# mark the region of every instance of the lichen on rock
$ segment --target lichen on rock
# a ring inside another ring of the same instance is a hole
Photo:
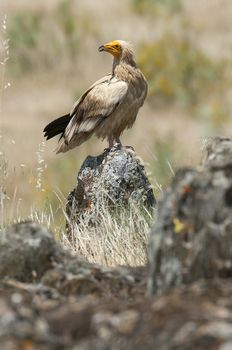
[[[206,168],[206,167],[219,166],[223,165],[224,166],[231,163],[232,159],[232,138],[226,137],[209,137],[204,140],[202,150],[203,150],[202,155],[202,166]]]
[[[150,268],[149,287],[150,293],[162,292],[174,287],[188,284],[202,278],[209,279],[218,277],[225,278],[232,276],[232,158],[228,162],[227,152],[223,162],[222,152],[216,151],[222,148],[221,142],[228,145],[228,140],[221,139],[221,141],[216,140],[217,144],[215,157],[210,154],[210,161],[206,155],[205,159],[205,167],[200,171],[193,169],[182,169],[177,172],[171,184],[158,204],[158,210],[155,224],[151,234],[150,251]],[[212,159],[216,160],[218,152],[220,155],[220,161],[209,166]],[[232,141],[229,145],[232,149]]]
[[[58,252],[57,244],[54,239],[51,233],[45,228],[36,223],[30,222],[23,222],[5,229],[0,232],[0,278],[6,276],[28,282],[35,280],[38,280],[47,269],[51,268],[52,264],[52,259]]]
[[[155,205],[155,198],[149,181],[145,173],[144,166],[138,158],[133,150],[124,148],[122,149],[115,147],[95,157],[88,156],[82,165],[77,178],[77,186],[69,195],[66,209],[69,220],[69,225],[73,222],[78,223],[81,217],[89,217],[89,224],[96,224],[99,219],[98,213],[107,209],[112,212],[119,210],[127,210],[131,206],[140,206],[145,208],[151,212]]]

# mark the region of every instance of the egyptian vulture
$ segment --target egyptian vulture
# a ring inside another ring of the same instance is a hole
[[[113,63],[112,72],[94,83],[78,100],[69,114],[67,114],[53,121],[44,128],[44,135],[47,140],[57,135],[61,134],[56,152],[65,152],[83,143],[94,134],[99,138],[108,139],[110,149],[116,142],[121,146],[120,137],[124,129],[132,127],[135,120],[139,109],[143,104],[147,94],[147,83],[142,73],[136,64],[133,49],[130,43],[120,40],[116,40],[100,46],[98,50],[100,52],[104,51],[113,54]]]

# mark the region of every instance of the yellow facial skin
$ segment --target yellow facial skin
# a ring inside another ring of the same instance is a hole
[[[122,50],[121,43],[120,45],[119,41],[112,41],[104,45],[101,45],[98,49],[99,52],[105,51],[111,53],[115,58],[120,57]]]

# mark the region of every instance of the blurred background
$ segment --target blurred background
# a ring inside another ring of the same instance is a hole
[[[203,137],[217,135],[231,135],[232,89],[231,84],[232,24],[231,18],[232,10],[232,0],[100,0],[96,1],[88,0],[41,0],[37,2],[28,0],[0,0],[0,156],[1,222],[37,215],[43,221],[42,215],[48,211],[53,216],[59,215],[60,204],[74,186],[78,169],[88,154],[96,155],[102,152],[107,144],[93,138],[83,145],[65,154],[57,155],[53,153],[57,140],[52,140],[45,144],[42,131],[47,122],[68,112],[75,101],[92,83],[111,70],[112,59],[111,55],[98,53],[97,49],[100,44],[116,39],[128,40],[134,44],[138,64],[146,76],[149,86],[149,94],[144,106],[140,111],[136,122],[132,129],[125,132],[122,139],[124,144],[133,146],[138,154],[143,160],[157,196],[161,192],[177,168],[182,165],[191,166],[199,163],[201,142]]]

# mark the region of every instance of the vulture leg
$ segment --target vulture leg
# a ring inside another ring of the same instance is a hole
[[[119,148],[122,148],[122,143],[119,137],[118,137],[114,140],[116,140],[116,144],[117,144]]]
[[[113,138],[112,137],[108,137],[108,139],[109,147],[104,149],[105,152],[109,152],[113,146],[114,145],[113,142]]]
[[[131,146],[123,146],[121,141],[119,137],[118,137],[115,139],[116,141],[115,147],[121,149],[121,150],[125,150],[129,149],[133,151],[134,151],[134,148]]]
[[[113,138],[111,137],[108,138],[109,145],[109,149],[111,149],[113,147],[114,143],[113,142]]]

